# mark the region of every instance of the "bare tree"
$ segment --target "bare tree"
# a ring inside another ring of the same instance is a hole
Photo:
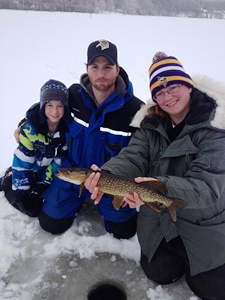
[[[0,0],[0,9],[11,9],[34,10],[59,11],[72,11],[92,13],[117,12],[127,14],[151,15],[174,16],[179,16],[179,15],[191,17],[206,17],[210,16],[213,17],[224,18],[225,5],[225,1],[217,0],[144,0],[80,0],[58,0],[54,2],[51,0]]]

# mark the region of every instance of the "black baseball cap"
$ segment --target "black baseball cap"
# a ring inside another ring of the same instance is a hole
[[[118,64],[117,61],[117,47],[112,43],[106,40],[100,40],[93,42],[89,45],[87,53],[87,64],[90,65],[95,58],[99,56],[103,56],[107,58],[112,65]]]

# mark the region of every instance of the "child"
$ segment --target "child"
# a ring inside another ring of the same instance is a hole
[[[26,121],[20,126],[19,145],[15,151],[12,165],[1,179],[0,183],[1,185],[0,189],[4,191],[7,199],[14,207],[32,217],[38,216],[42,205],[43,199],[42,194],[47,188],[53,180],[53,176],[56,172],[66,154],[67,148],[65,141],[65,132],[67,128],[66,122],[70,122],[71,118],[68,102],[69,95],[66,86],[61,82],[54,80],[50,80],[43,85],[40,91],[40,104],[36,104],[28,111]]]

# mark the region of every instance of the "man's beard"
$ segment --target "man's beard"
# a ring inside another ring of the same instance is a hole
[[[104,81],[100,83],[98,83],[98,80],[97,82],[93,84],[93,86],[96,90],[101,91],[105,91],[109,90],[113,85],[114,87],[114,83],[116,82],[109,81],[111,82],[107,81]]]

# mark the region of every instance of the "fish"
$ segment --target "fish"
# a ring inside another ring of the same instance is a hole
[[[133,179],[118,175],[112,174],[106,171],[98,171],[101,175],[97,185],[97,188],[102,192],[113,196],[112,204],[116,210],[120,209],[124,202],[124,196],[127,192],[132,194],[136,192],[141,200],[148,206],[155,211],[161,212],[160,205],[164,205],[168,210],[172,220],[176,222],[177,218],[176,209],[183,208],[187,206],[187,202],[181,199],[176,198],[167,196],[168,192],[166,187],[164,183],[160,181],[154,180],[144,182],[140,183],[136,183]],[[59,168],[56,176],[60,179],[72,183],[76,185],[80,185],[79,195],[81,195],[85,183],[91,173],[96,172],[92,170],[85,168]]]

